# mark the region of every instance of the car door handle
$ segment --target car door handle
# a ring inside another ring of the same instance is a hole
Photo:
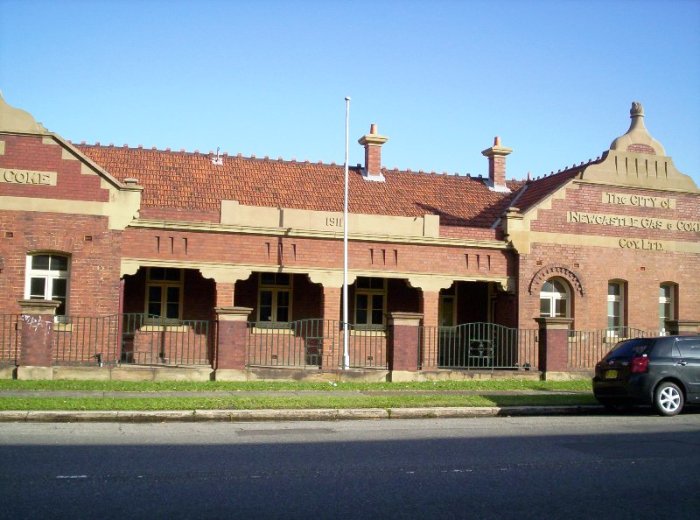
[[[676,363],[678,364],[676,365],[686,366],[687,364],[687,362],[685,361],[680,361]]]

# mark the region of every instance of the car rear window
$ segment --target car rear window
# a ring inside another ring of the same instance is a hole
[[[681,354],[684,358],[695,359],[700,359],[700,339],[690,338],[679,338],[677,343],[680,350]]]
[[[616,358],[629,358],[641,355],[647,353],[650,347],[653,343],[653,340],[645,338],[626,340],[619,343],[605,356],[605,359]]]

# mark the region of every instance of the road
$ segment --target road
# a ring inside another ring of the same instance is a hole
[[[627,415],[421,420],[272,423],[69,424],[0,423],[0,518],[285,518],[369,519],[374,518],[509,518],[517,519],[580,518],[697,518],[700,505],[700,413],[686,413],[674,418],[663,418],[644,412]]]

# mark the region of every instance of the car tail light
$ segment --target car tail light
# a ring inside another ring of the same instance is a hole
[[[642,356],[640,357],[634,357],[631,362],[630,371],[632,373],[644,373],[648,372],[649,360],[647,356]]]

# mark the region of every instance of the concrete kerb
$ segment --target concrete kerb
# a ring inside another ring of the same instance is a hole
[[[459,407],[364,409],[279,409],[257,410],[193,410],[171,411],[0,411],[0,422],[42,422],[47,423],[70,422],[130,422],[137,423],[196,422],[316,421],[406,419],[468,418],[487,417],[528,416],[591,414],[601,413],[604,407],[593,405],[587,406],[533,406],[491,407]]]

